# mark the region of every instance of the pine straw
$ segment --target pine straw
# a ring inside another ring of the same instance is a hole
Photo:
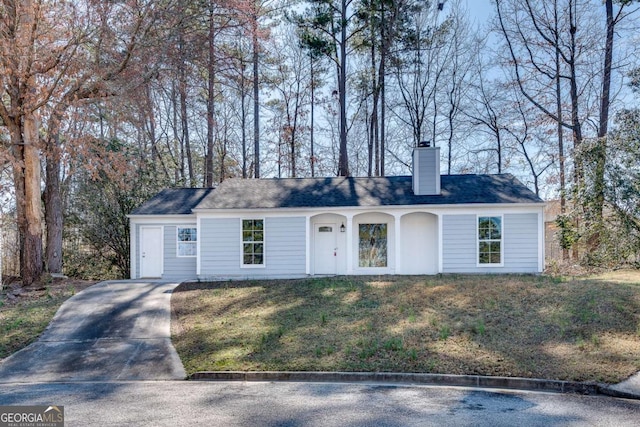
[[[563,279],[546,276],[423,276],[345,277],[280,281],[252,281],[182,284],[172,296],[172,327],[173,341],[188,372],[211,370],[285,370],[415,372],[512,376],[615,383],[640,370],[640,271],[628,271],[584,278]]]

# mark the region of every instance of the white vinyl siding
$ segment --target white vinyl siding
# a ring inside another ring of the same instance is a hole
[[[469,273],[477,271],[476,260],[476,215],[471,214],[467,215],[442,215],[443,239],[443,273],[449,273],[459,272],[462,273]]]
[[[178,228],[184,226],[170,225],[164,227],[164,269],[162,278],[169,280],[184,280],[196,278],[196,257],[186,257],[178,256],[178,243],[176,237]]]
[[[538,215],[534,213],[526,214],[514,214],[504,215],[504,222],[503,227],[504,233],[503,240],[505,248],[503,252],[504,256],[504,265],[515,268],[523,272],[538,271],[538,243],[539,238],[538,227]]]
[[[223,219],[202,219],[200,222],[200,275],[225,275],[238,274],[241,261],[241,252],[237,249],[239,244],[240,223],[238,219],[234,218],[225,218]]]
[[[204,279],[208,278],[283,277],[304,275],[306,271],[306,217],[266,217],[264,221],[264,268],[247,268],[242,265],[242,251],[239,247],[241,238],[242,221],[238,218],[203,218],[200,223],[200,277]]]
[[[492,214],[442,215],[442,267],[443,273],[538,273],[538,213],[511,213],[502,215],[502,266],[479,266],[478,261],[477,217],[482,216],[497,216]]]

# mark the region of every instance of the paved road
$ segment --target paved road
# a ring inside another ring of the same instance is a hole
[[[4,382],[114,380],[164,380],[185,378],[185,372],[170,339],[170,296],[177,283],[120,281],[122,282],[103,282],[86,289],[65,302],[38,341],[0,363],[0,384]]]
[[[239,382],[138,381],[134,382],[88,382],[21,384],[3,384],[0,388],[0,405],[64,405],[67,427],[80,426],[225,426],[488,426],[637,426],[640,420],[640,401],[562,394],[453,388],[446,387],[313,383],[247,383]]]

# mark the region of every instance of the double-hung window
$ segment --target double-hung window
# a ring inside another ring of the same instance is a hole
[[[479,265],[502,265],[503,258],[502,223],[502,216],[478,216],[478,261]]]
[[[194,227],[177,227],[177,257],[195,257],[197,254],[197,229]]]
[[[242,219],[242,266],[264,266],[264,219]]]

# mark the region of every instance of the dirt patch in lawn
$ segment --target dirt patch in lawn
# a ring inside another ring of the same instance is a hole
[[[254,281],[182,284],[172,295],[173,341],[188,372],[211,370],[283,370],[412,372],[514,376],[615,383],[640,370],[640,272],[625,272],[620,280],[611,275],[566,280],[547,276],[527,276],[347,277],[278,281]]]
[[[52,279],[46,282],[26,287],[22,287],[18,282],[5,279],[3,288],[0,294],[0,360],[25,347],[37,339],[47,326],[62,303],[75,294],[98,282],[72,279]]]

